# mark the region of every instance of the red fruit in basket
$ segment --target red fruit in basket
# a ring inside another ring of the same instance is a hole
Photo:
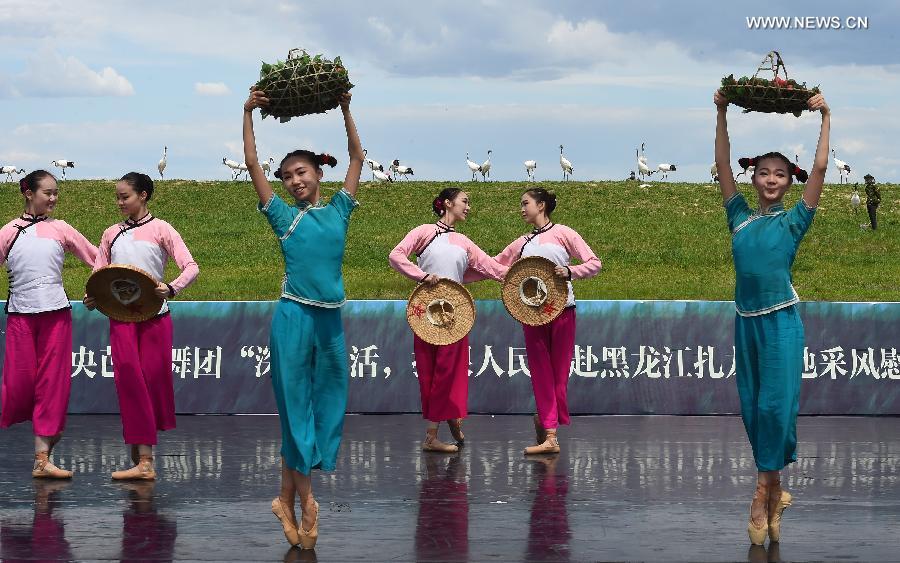
[[[787,81],[779,77],[775,77],[773,80],[774,83],[779,86],[783,86],[787,84]]]

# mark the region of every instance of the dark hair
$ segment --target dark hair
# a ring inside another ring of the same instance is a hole
[[[308,150],[296,150],[287,154],[281,161],[277,170],[275,171],[274,176],[279,179],[282,179],[281,171],[286,161],[292,158],[297,158],[310,163],[319,171],[323,165],[327,165],[333,168],[338,164],[336,158],[326,153],[318,154]]]
[[[27,191],[37,192],[39,182],[45,178],[49,177],[55,180],[57,178],[51,173],[45,170],[34,170],[21,179],[19,183],[20,187],[20,190],[23,194]]]
[[[549,217],[556,207],[557,203],[555,193],[542,188],[533,188],[523,192],[539,203],[543,202],[545,205],[545,214]]]
[[[129,172],[120,178],[120,180],[130,185],[138,195],[142,192],[146,192],[147,196],[146,201],[150,201],[154,190],[154,184],[152,179],[148,175],[137,172]]]
[[[453,201],[462,190],[458,188],[444,188],[432,202],[432,211],[439,217],[443,216],[444,212],[445,212],[444,201],[447,200]]]
[[[790,160],[788,157],[779,152],[769,152],[765,154],[751,158],[744,157],[738,160],[739,165],[746,171],[751,166],[756,166],[759,161],[766,159],[777,159],[783,161],[786,165],[787,169],[792,176],[796,177],[799,182],[804,183],[808,180],[808,173]]]

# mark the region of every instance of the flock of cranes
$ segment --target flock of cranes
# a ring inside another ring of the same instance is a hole
[[[386,172],[382,164],[368,157],[368,151],[364,150],[364,161],[370,170],[373,181],[381,183],[393,182],[402,179],[408,180],[415,174],[412,167],[401,163],[399,159],[393,159]],[[677,170],[676,164],[662,162],[652,169],[645,154],[645,143],[642,142],[639,149],[635,149],[637,174],[642,182],[648,181],[653,174],[660,174],[662,179],[666,179],[668,174]],[[468,151],[466,155],[466,162],[472,181],[477,181],[480,173],[482,182],[490,179],[492,166],[491,158],[493,150],[488,150],[486,160],[480,164],[470,159]],[[243,174],[245,178],[249,178],[248,166],[244,163],[223,157],[221,162],[230,169],[232,180],[236,180]],[[834,164],[839,174],[839,180],[842,185],[849,176],[852,167],[846,162],[837,158],[834,149],[830,149]],[[574,172],[574,164],[564,156],[564,146],[559,144],[560,153],[559,160],[563,181],[567,181]],[[13,181],[13,175],[24,174],[26,169],[13,165],[2,165],[0,169],[0,176],[5,175],[5,182]],[[66,169],[75,167],[75,162],[67,159],[58,159],[50,162],[52,166],[60,169],[62,178],[66,179]],[[527,160],[523,162],[527,180],[535,181],[536,160]],[[161,180],[165,178],[164,173],[167,166],[167,146],[165,146],[162,157],[156,165]],[[276,159],[271,157],[260,163],[268,179]],[[710,168],[710,175],[713,182],[718,182],[718,169],[714,163]],[[737,174],[735,178],[753,172],[754,167],[750,166]],[[795,162],[800,159],[795,154]],[[640,184],[645,187],[650,184]]]

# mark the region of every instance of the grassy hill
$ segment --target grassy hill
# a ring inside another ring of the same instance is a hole
[[[546,182],[538,184],[557,192],[560,202],[553,219],[577,229],[604,262],[600,276],[576,283],[576,296],[585,299],[676,299],[727,300],[732,298],[734,279],[729,236],[718,190],[708,184],[662,183],[641,189],[636,182]],[[255,210],[256,196],[249,182],[159,181],[150,207],[154,214],[170,222],[181,232],[201,268],[201,278],[180,297],[195,300],[269,300],[277,297],[284,268],[276,241],[262,215]],[[469,192],[473,209],[467,222],[458,228],[492,255],[527,230],[518,213],[518,199],[526,184],[521,182],[458,183],[452,182],[399,182],[392,185],[363,184],[358,195],[362,205],[352,217],[344,269],[347,294],[350,299],[406,299],[414,284],[388,268],[387,254],[412,227],[435,220],[429,204],[441,188],[455,185]],[[864,204],[856,215],[850,210],[848,186],[827,185],[814,224],[803,242],[794,268],[796,289],[804,300],[857,301],[900,301],[900,235],[900,196],[895,185],[883,185],[878,232],[859,229],[866,220]],[[105,228],[121,219],[114,202],[113,181],[84,180],[62,182],[56,216],[71,223],[96,244]],[[21,212],[22,200],[16,183],[0,184],[0,218],[7,221]],[[81,297],[89,270],[68,256],[64,276],[69,297]],[[476,298],[499,298],[499,285],[493,282],[481,282],[469,286]],[[797,187],[785,198],[788,206],[797,201],[801,189]],[[749,184],[740,187],[752,203],[756,198]],[[2,276],[0,291],[6,295],[6,276]],[[338,184],[325,183],[327,196]]]

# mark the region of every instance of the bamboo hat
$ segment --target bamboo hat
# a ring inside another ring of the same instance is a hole
[[[567,281],[555,275],[556,264],[545,258],[537,256],[530,256],[518,260],[509,268],[502,285],[502,300],[508,312],[517,320],[526,325],[537,326],[549,323],[562,313],[568,297]]]
[[[441,279],[434,285],[422,283],[415,288],[409,298],[406,312],[407,320],[415,334],[424,341],[436,345],[447,345],[458,341],[467,335],[473,327],[476,314],[473,298],[466,288],[461,284],[449,279]]]
[[[98,310],[110,318],[122,322],[140,322],[156,316],[162,307],[163,299],[154,293],[157,283],[151,274],[135,266],[120,264],[114,264],[102,268],[93,273],[87,282],[86,294],[96,300]]]

